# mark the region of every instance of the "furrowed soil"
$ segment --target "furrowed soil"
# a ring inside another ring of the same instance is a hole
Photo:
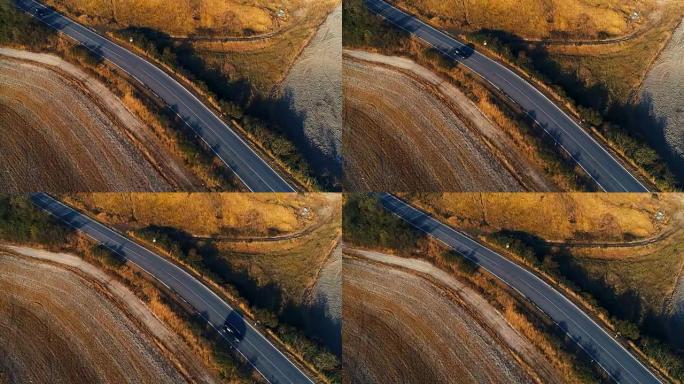
[[[342,109],[341,82],[342,10],[340,5],[331,13],[293,66],[283,83],[281,91],[283,99],[293,114],[291,124],[296,127],[301,127],[301,132],[296,132],[297,136],[303,135],[308,147],[312,149],[319,162],[328,162],[341,163]]]
[[[318,278],[313,290],[313,294],[311,299],[313,303],[320,302],[325,303],[326,311],[328,316],[336,320],[341,321],[342,311],[342,298],[341,294],[342,272],[342,244],[340,243],[331,254],[327,262],[320,271]]]
[[[316,328],[316,333],[330,350],[338,356],[342,355],[342,336],[341,332],[342,316],[342,245],[341,241],[331,253],[328,259],[319,271],[314,285],[310,287],[308,292],[305,297],[305,304],[310,310],[313,320],[311,326]]]
[[[344,126],[345,176],[346,188],[357,191],[399,190],[404,191],[420,190],[491,191],[549,190],[554,188],[526,158],[511,139],[488,119],[462,92],[427,69],[410,60],[359,51],[345,51],[343,66],[344,79],[343,86],[345,100],[343,112]]]
[[[363,252],[360,257],[345,254],[343,264],[343,316],[343,353],[345,364],[346,382],[361,382],[448,383],[456,381],[460,383],[518,383],[535,381],[512,355],[510,348],[520,348],[528,353],[524,358],[535,361],[537,372],[553,382],[555,373],[548,369],[548,365],[531,344],[512,329],[501,315],[479,295],[447,275],[443,281],[431,274],[439,271],[425,262],[414,260],[415,265],[394,256]],[[475,307],[471,305],[476,301],[480,304]]]
[[[181,159],[173,155],[158,143],[156,135],[136,117],[103,85],[72,65],[54,56],[2,48],[0,54],[0,139],[4,144],[0,156],[0,169],[3,173],[0,183],[0,191],[11,192],[40,190],[59,191],[163,191],[177,189],[196,189],[200,184],[195,176],[185,168]]]
[[[84,383],[103,382],[132,383],[147,382],[178,383],[187,381],[162,354],[151,339],[116,306],[96,285],[74,273],[51,264],[37,262],[3,253],[0,258],[0,377],[11,383],[43,382],[58,383]]]

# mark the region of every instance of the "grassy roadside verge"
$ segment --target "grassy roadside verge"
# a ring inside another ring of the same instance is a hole
[[[336,355],[319,339],[317,319],[329,324],[329,319],[322,305],[312,305],[294,300],[286,294],[284,287],[262,276],[256,277],[249,275],[247,268],[260,268],[256,262],[247,267],[235,267],[223,257],[223,251],[217,241],[205,238],[194,238],[190,233],[170,227],[161,227],[150,225],[135,230],[118,227],[118,230],[134,241],[156,252],[190,273],[219,295],[228,303],[250,321],[288,356],[313,377],[322,382],[340,383],[340,362]],[[191,318],[206,332],[213,336],[213,329],[205,324],[203,320]],[[92,251],[107,256],[107,252],[102,252],[96,247],[81,247],[79,254]],[[104,256],[103,263],[116,266],[116,261]],[[76,208],[81,212],[92,217],[97,214],[86,209]],[[194,317],[194,312],[190,307],[189,311]]]
[[[582,44],[568,44],[563,48],[549,48],[541,42],[530,41],[504,30],[483,28],[473,31],[476,26],[467,26],[468,32],[453,30],[446,31],[462,41],[474,43],[482,53],[495,58],[530,82],[548,96],[568,114],[574,118],[593,136],[654,188],[665,191],[679,190],[683,187],[680,174],[675,175],[676,165],[667,163],[671,159],[678,160],[663,145],[653,132],[662,129],[660,120],[651,112],[650,105],[637,104],[635,91],[671,35],[672,19],[679,23],[680,6],[664,5],[666,14],[660,24],[656,24],[636,35],[634,39],[617,40],[616,44],[601,44],[595,47],[609,52],[592,52],[592,45],[587,45],[583,54]],[[409,13],[414,13],[401,3],[400,8]]]
[[[610,101],[604,88],[597,84],[590,86],[575,74],[568,72],[560,66],[543,46],[525,42],[514,35],[499,31],[482,31],[466,35],[465,39],[476,44],[479,50],[498,59],[524,77],[553,100],[572,116],[580,121],[582,126],[614,152],[623,160],[660,190],[669,191],[681,189],[682,185],[664,159],[663,154],[657,152],[646,137],[641,125],[650,126],[649,122],[655,119],[651,112],[628,102]]]
[[[583,258],[573,255],[572,249],[548,243],[542,238],[530,232],[504,226],[488,231],[479,230],[480,226],[497,221],[490,213],[481,223],[476,221],[462,228],[474,238],[534,273],[567,297],[608,330],[619,334],[618,341],[627,346],[643,361],[649,362],[652,367],[671,380],[681,382],[684,378],[684,355],[681,350],[684,340],[680,335],[681,322],[666,313],[658,312],[659,303],[649,307],[646,302],[649,296],[645,293],[646,287],[639,285],[617,286],[611,278],[610,268],[604,267],[598,272],[589,270],[586,263],[582,263]],[[401,196],[443,222],[449,222],[448,217],[454,215],[454,210],[449,214],[437,205],[428,203],[434,194],[409,194]],[[632,260],[612,260],[613,264],[622,262],[628,265],[636,262]],[[649,277],[653,272],[643,271]],[[582,214],[578,211],[574,213],[579,217]]]
[[[223,382],[256,383],[266,382],[261,377],[242,356],[235,351],[203,318],[190,307],[142,271],[132,266],[126,264],[115,254],[99,245],[94,245],[91,240],[80,237],[73,248],[68,251],[78,254],[86,261],[96,266],[126,285],[148,308],[159,319],[163,322],[186,343],[213,375]]]
[[[343,3],[343,41],[345,48],[372,50],[388,55],[405,56],[430,69],[461,90],[487,116],[507,133],[524,153],[528,153],[530,161],[541,169],[563,190],[596,190],[598,187],[573,159],[558,147],[556,143],[539,127],[532,123],[527,115],[504,97],[493,90],[489,85],[476,75],[453,61],[445,60],[441,54],[412,38],[405,32],[387,23],[378,16],[371,13],[365,6],[362,0],[350,0]]]
[[[531,341],[550,362],[572,382],[586,383],[606,381],[609,379],[602,370],[591,362],[591,358],[585,353],[571,340],[546,316],[497,279],[469,263],[461,261],[462,257],[413,228],[383,208],[374,194],[355,194],[346,196],[343,220],[344,243],[354,247],[377,250],[403,256],[422,258],[455,276],[483,295],[501,311],[512,326]]]
[[[528,233],[517,231],[500,231],[486,236],[484,240],[500,253],[505,254],[532,269],[567,295],[572,297],[610,329],[616,331],[624,343],[631,345],[641,357],[646,359],[669,378],[680,382],[684,381],[684,355],[678,351],[681,347],[672,336],[673,329],[667,317],[653,312],[644,310],[638,292],[630,290],[620,293],[616,292],[607,281],[593,277],[578,263],[574,261],[574,257],[569,249],[549,245],[542,239]]]
[[[214,374],[225,382],[258,382],[249,365],[233,352],[221,345],[216,337],[210,333],[204,322],[199,321],[194,312],[185,307],[176,299],[154,283],[143,273],[121,262],[117,256],[93,243],[90,239],[80,235],[74,230],[58,221],[45,212],[35,207],[25,195],[4,196],[0,195],[0,240],[11,244],[24,245],[56,251],[73,253],[78,255],[88,262],[94,264],[124,284],[140,298],[153,313],[183,339],[208,368],[212,369]]]
[[[244,271],[233,268],[221,255],[221,252],[212,240],[198,239],[181,230],[165,227],[149,227],[130,232],[132,237],[149,248],[154,249],[192,273],[197,278],[221,294],[227,302],[240,309],[244,316],[254,321],[280,345],[311,371],[318,373],[325,382],[340,383],[340,360],[311,334],[306,331],[310,315],[305,305],[286,298],[278,284],[271,282],[257,281]]]
[[[0,0],[0,45],[18,49],[54,54],[77,66],[107,86],[115,95],[119,97],[127,108],[152,130],[162,143],[173,153],[177,154],[194,174],[203,182],[202,189],[215,190],[238,190],[242,187],[231,171],[221,164],[213,154],[189,128],[159,100],[114,67],[101,60],[84,47],[63,36],[35,19],[18,10],[10,0]]]
[[[111,35],[120,43],[154,62],[172,76],[176,78],[193,92],[205,100],[205,103],[216,111],[218,116],[228,119],[241,135],[245,137],[255,146],[268,156],[268,160],[279,168],[285,170],[300,187],[307,190],[319,190],[323,188],[335,188],[325,180],[319,180],[307,161],[287,134],[286,127],[281,127],[277,122],[270,119],[273,106],[245,79],[232,79],[210,65],[198,54],[190,43],[176,41],[164,33],[146,28],[127,28],[115,32]]]

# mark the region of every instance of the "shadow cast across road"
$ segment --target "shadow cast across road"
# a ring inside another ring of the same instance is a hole
[[[196,268],[204,276],[221,285],[232,287],[246,302],[253,310],[260,325],[273,328],[283,324],[299,330],[334,353],[341,355],[341,322],[328,314],[326,302],[320,300],[313,303],[299,303],[289,299],[281,287],[276,282],[262,283],[251,276],[245,268],[235,268],[228,260],[230,256],[220,252],[213,241],[195,238],[189,233],[172,227],[150,226],[137,231],[138,235],[146,239],[154,239],[157,244]],[[230,316],[221,325],[233,324],[240,327],[238,320]]]
[[[665,141],[665,129],[668,119],[655,115],[652,98],[647,94],[636,102],[615,100],[607,87],[603,83],[588,84],[574,71],[566,70],[552,57],[546,45],[527,42],[518,36],[507,31],[488,29],[482,29],[469,35],[473,40],[482,42],[486,41],[489,47],[512,59],[515,64],[523,68],[530,68],[541,81],[553,88],[555,92],[572,100],[580,113],[584,122],[596,127],[607,138],[620,146],[628,157],[653,174],[679,187],[684,187],[684,157],[674,152]]]

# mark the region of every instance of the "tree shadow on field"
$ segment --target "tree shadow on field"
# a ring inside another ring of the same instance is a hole
[[[292,107],[293,96],[290,91],[276,100],[263,96],[244,78],[232,78],[206,61],[189,41],[176,41],[167,34],[154,29],[142,27],[130,27],[117,32],[117,34],[127,40],[132,39],[136,45],[168,65],[181,71],[187,78],[196,83],[198,87],[216,98],[224,112],[237,119],[245,117],[255,117],[268,123],[267,129],[277,134],[281,133],[294,143],[311,165],[319,182],[327,190],[340,190],[341,167],[338,159],[327,156],[317,148],[309,143],[304,133],[304,123],[307,117],[305,112],[298,112]]]
[[[341,348],[341,343],[337,344],[340,325],[339,320],[329,318],[326,309],[328,304],[324,301],[319,301],[312,304],[297,304],[286,298],[286,294],[280,286],[274,282],[263,284],[249,274],[246,268],[234,268],[226,258],[220,254],[213,241],[195,238],[187,232],[175,228],[162,226],[149,226],[138,231],[141,236],[147,239],[152,239],[167,250],[176,255],[199,270],[201,274],[213,280],[220,285],[227,285],[235,289],[238,295],[244,299],[250,307],[268,311],[278,317],[275,323],[267,317],[263,319],[264,325],[272,328],[277,327],[279,322],[293,326],[301,330],[308,336],[329,347],[334,351],[337,347]]]
[[[116,32],[122,37],[133,40],[135,44],[165,63],[182,71],[189,79],[197,82],[200,88],[213,94],[220,100],[229,102],[240,108],[247,107],[255,94],[255,90],[246,79],[232,79],[218,69],[209,65],[205,61],[197,52],[191,43],[187,41],[175,41],[172,37],[165,33],[155,29],[144,27],[129,27]]]
[[[341,357],[342,351],[342,332],[340,319],[330,316],[328,308],[329,304],[325,297],[317,297],[313,302],[297,304],[290,300],[284,307],[281,316],[284,322],[303,330],[305,334],[325,346],[338,357]]]
[[[307,111],[295,109],[295,95],[291,89],[286,89],[283,94],[278,97],[256,96],[246,113],[260,118],[276,127],[276,129],[284,134],[293,142],[312,168],[317,180],[325,190],[336,192],[341,190],[342,167],[340,155],[326,153],[320,148],[315,145],[307,135],[306,128],[307,119],[311,119]],[[339,120],[340,127],[329,127],[329,129],[341,129],[341,119]],[[320,131],[315,134],[323,135]]]
[[[526,42],[517,35],[502,30],[482,29],[471,35],[476,40],[487,41],[488,46],[510,58],[519,66],[531,69],[542,82],[550,86],[555,92],[572,100],[584,121],[594,126],[606,137],[620,146],[628,156],[651,173],[679,187],[684,186],[684,158],[674,153],[665,140],[666,119],[655,115],[652,98],[648,94],[636,103],[615,100],[606,86],[600,83],[590,85],[580,78],[577,72],[565,70],[550,54],[545,45]]]

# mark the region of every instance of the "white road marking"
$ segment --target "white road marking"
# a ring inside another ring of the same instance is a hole
[[[629,356],[635,361],[658,382],[661,381],[619,342],[601,326],[564,295],[556,290],[542,279],[497,253],[485,247],[465,234],[439,222],[426,213],[414,207],[395,196],[390,194],[384,194],[388,199],[380,198],[385,201],[389,200],[389,204],[393,209],[389,209],[392,213],[415,228],[429,235],[448,247],[457,251],[496,277],[528,300],[532,300],[496,273],[481,264],[466,253],[459,250],[433,234],[434,230],[428,231],[403,217],[407,214],[401,210],[407,209],[412,212],[417,212],[419,217],[425,217],[431,222],[437,225],[437,228],[445,230],[446,237],[458,243],[469,242],[472,251],[477,252],[477,248],[486,249],[497,257],[511,268],[522,272],[535,281],[540,282],[567,302],[605,334],[609,339],[613,341]],[[634,375],[624,367],[620,361],[616,358],[599,343],[563,310],[559,307],[549,298],[532,286],[526,281],[522,281],[527,287],[546,300],[569,319],[579,329],[619,365],[635,380]],[[567,331],[562,330],[576,343],[607,373],[615,380],[619,382],[598,360],[594,355],[587,350]],[[451,237],[450,232],[462,238]]]

